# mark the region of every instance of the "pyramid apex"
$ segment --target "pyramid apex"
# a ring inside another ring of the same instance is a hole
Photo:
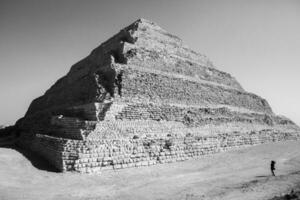
[[[143,23],[149,23],[154,24],[154,22],[150,20],[143,18],[138,18],[140,19],[136,20],[136,22]]]
[[[144,18],[140,18],[138,19],[128,26],[128,27],[137,26],[145,26],[143,25],[147,26],[158,27],[161,29],[161,27],[157,25],[158,24],[150,20]]]

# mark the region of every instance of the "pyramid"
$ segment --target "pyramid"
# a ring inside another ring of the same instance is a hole
[[[252,93],[245,91],[233,76],[227,73],[217,69],[207,57],[192,50],[183,44],[182,40],[176,36],[169,33],[153,22],[143,19],[139,19],[109,39],[91,52],[88,56],[72,66],[68,74],[61,78],[42,96],[34,100],[23,118],[16,123],[16,127],[21,131],[20,145],[40,154],[47,159],[60,171],[97,172],[108,169],[118,169],[132,167],[146,166],[162,163],[181,161],[234,148],[284,140],[295,140],[300,138],[300,128],[287,118],[275,115],[266,100]]]

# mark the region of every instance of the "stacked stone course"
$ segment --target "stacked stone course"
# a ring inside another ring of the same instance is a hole
[[[127,68],[124,71],[124,81],[123,98],[126,99],[140,101],[155,102],[153,103],[162,102],[168,104],[173,103],[177,103],[189,105],[190,104],[204,105],[211,104],[215,104],[232,105],[238,107],[243,107],[258,111],[271,112],[271,109],[265,100],[253,94],[233,89],[229,89],[222,87],[209,84],[202,84],[192,81],[183,80],[178,78],[169,77],[154,73],[149,73],[138,70],[134,70]]]
[[[56,161],[55,165],[59,170],[63,171],[94,172],[99,172],[103,170],[145,166],[186,160],[202,156],[216,153],[243,146],[247,146],[279,141],[290,140],[295,140],[299,139],[300,135],[296,135],[292,133],[275,132],[272,130],[262,130],[258,132],[239,134],[241,133],[223,134],[212,136],[198,136],[188,135],[184,137],[177,138],[170,136],[163,138],[139,138],[135,139],[86,141],[78,140],[59,139],[43,135],[37,135],[35,144],[41,146],[34,148],[41,149],[46,148],[41,154],[48,159]],[[63,162],[56,162],[60,160]]]

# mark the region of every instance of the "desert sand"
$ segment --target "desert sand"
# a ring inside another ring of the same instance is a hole
[[[24,155],[18,151],[12,148],[0,148],[0,200],[15,200],[24,199],[28,200],[41,199],[57,199],[66,200],[70,199],[74,200],[83,199],[126,199],[182,199],[186,200],[199,199],[243,199],[247,200],[268,199],[288,193],[293,189],[297,191],[300,189],[300,141],[288,141],[254,146],[230,151],[183,162],[165,164],[148,167],[133,168],[111,171],[107,170],[99,174],[61,173],[56,172],[44,162],[28,153]],[[269,165],[271,160],[276,160],[276,177],[271,176]]]

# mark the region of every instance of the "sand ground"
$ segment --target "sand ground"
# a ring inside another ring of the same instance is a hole
[[[130,200],[151,199],[194,200],[219,199],[226,200],[243,199],[248,200],[269,199],[275,196],[288,192],[292,189],[300,189],[300,141],[289,141],[248,147],[204,157],[189,161],[146,167],[125,169],[113,171],[105,171],[100,174],[93,175],[74,173],[59,173],[51,171],[47,168],[45,163],[38,166],[35,161],[26,157],[18,151],[10,148],[0,148],[0,200],[18,200],[22,199],[31,200],[40,199],[77,200],[82,199],[86,200],[115,199]],[[276,177],[271,177],[269,168],[270,160],[276,160]]]

